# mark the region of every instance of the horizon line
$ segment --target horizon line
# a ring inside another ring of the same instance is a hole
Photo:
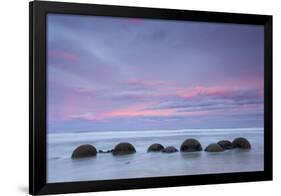
[[[156,132],[175,131],[184,131],[201,130],[215,130],[219,131],[230,130],[242,130],[240,129],[247,130],[257,129],[260,130],[265,128],[263,127],[242,127],[240,128],[192,128],[174,129],[157,129],[151,130],[147,129],[141,130],[128,130],[124,131],[112,130],[106,131],[108,130],[104,130],[96,131],[98,130],[92,131],[47,131],[47,134],[51,134],[66,133],[85,133],[100,132],[98,133],[105,132],[122,132],[120,133],[129,132],[143,132],[147,131]]]

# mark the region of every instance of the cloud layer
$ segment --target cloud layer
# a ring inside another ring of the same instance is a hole
[[[48,126],[50,131],[79,131],[165,129],[196,128],[256,127],[263,126],[263,26],[189,22],[119,18],[79,16],[48,14]]]

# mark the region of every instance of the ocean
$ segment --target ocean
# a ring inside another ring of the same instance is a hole
[[[216,173],[224,173],[254,171],[264,171],[264,132],[263,128],[240,128],[238,129],[198,129],[135,131],[87,132],[65,133],[49,133],[47,137],[47,183],[63,182],[84,181],[135,178],[169,176],[207,174]],[[154,143],[159,143],[165,146],[174,146],[179,150],[182,142],[188,138],[196,138],[201,144],[204,149],[208,144],[217,142],[220,140],[232,140],[237,137],[244,137],[248,139],[252,146],[252,150],[245,150],[237,149],[214,153],[202,151],[198,152],[186,153],[179,152],[173,153],[147,153],[147,148]],[[94,146],[99,150],[109,150],[114,148],[119,142],[128,142],[134,145],[137,152],[135,154],[119,156],[114,156],[110,153],[98,153],[96,157],[75,160],[71,159],[72,151],[81,144],[90,144]]]

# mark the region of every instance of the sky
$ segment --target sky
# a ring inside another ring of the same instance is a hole
[[[47,14],[47,102],[48,132],[98,131],[163,130],[197,128],[224,128],[263,127],[263,65],[264,61],[263,46],[263,26],[255,25],[217,23],[201,22],[146,19],[54,14]]]

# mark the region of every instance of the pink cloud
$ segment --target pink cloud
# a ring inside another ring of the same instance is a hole
[[[150,94],[150,96],[153,95],[153,97],[166,97],[173,96],[182,98],[186,99],[200,97],[204,96],[207,97],[218,97],[225,98],[234,96],[239,94],[239,92],[242,92],[243,88],[235,86],[236,85],[216,86],[204,86],[186,87],[178,85],[175,85],[174,83],[166,81],[154,81],[143,79],[132,79],[125,82],[128,86],[144,87],[142,88],[147,89],[153,90],[154,93]],[[244,92],[248,91],[244,89]],[[260,94],[262,95],[262,91]]]
[[[154,81],[146,79],[129,79],[131,80],[127,80],[125,83],[125,84],[130,85],[141,86],[154,87],[158,86],[173,85],[171,82],[165,81]]]
[[[230,95],[238,90],[236,87],[210,87],[200,86],[196,86],[196,87],[179,90],[178,95],[183,98],[190,98],[198,96],[225,96],[225,97]]]
[[[144,20],[139,18],[129,18],[126,20],[121,24],[124,30],[127,30],[125,31],[130,32],[131,27],[136,26],[142,26],[144,24]]]
[[[100,121],[113,118],[140,117],[149,116],[161,117],[174,116],[178,116],[182,115],[187,116],[214,115],[214,110],[208,108],[208,107],[198,110],[184,111],[179,107],[158,107],[160,108],[155,107],[163,101],[171,100],[177,102],[177,100],[173,98],[177,97],[187,101],[192,100],[196,100],[201,97],[208,97],[216,99],[234,99],[241,100],[251,98],[256,96],[257,98],[263,96],[263,90],[251,91],[247,95],[247,89],[243,91],[239,88],[235,86],[202,86],[188,87],[178,86],[166,81],[154,81],[135,79],[125,81],[126,84],[144,87],[144,89],[151,87],[152,91],[145,91],[141,93],[136,93],[133,91],[127,90],[123,92],[117,91],[117,95],[123,96],[125,100],[129,100],[140,97],[146,97],[145,102],[136,100],[135,104],[127,107],[111,109],[107,109],[97,106],[94,109],[87,107],[86,101],[78,104],[78,95],[87,95],[92,97],[99,96],[100,92],[92,91],[93,89],[84,88],[77,88],[77,94],[70,95],[65,98],[62,108],[62,116],[63,120],[80,119],[91,121]],[[216,109],[217,112],[226,110],[230,112],[234,112],[235,108],[226,108],[224,109]],[[104,101],[118,98],[118,96],[103,97]],[[237,110],[241,109],[241,105]],[[107,94],[107,91],[102,93]]]
[[[48,53],[50,57],[59,58],[66,59],[64,60],[71,61],[76,61],[80,58],[78,58],[78,55],[74,54],[76,53],[60,50],[51,50],[53,51],[49,51],[49,53]]]
[[[128,21],[130,24],[139,25],[143,25],[144,21],[143,19],[137,18],[129,18]]]
[[[61,103],[60,107],[61,109],[60,111],[62,120],[69,120],[71,119],[77,114],[84,112],[84,107],[81,105],[79,97],[76,93],[72,93],[65,96],[63,97]],[[84,103],[85,102],[81,103],[84,104]]]
[[[166,117],[176,115],[182,115],[186,116],[190,115],[195,116],[206,114],[209,112],[207,111],[200,111],[178,112],[177,109],[163,109],[159,110],[145,109],[149,106],[146,104],[137,104],[139,105],[134,105],[129,107],[117,109],[111,111],[98,114],[94,114],[89,112],[76,115],[71,115],[69,119],[73,119],[77,118],[86,120],[91,121],[100,121],[113,118],[117,118],[136,117],[142,117],[147,116],[154,117],[152,116],[159,117]]]
[[[264,96],[264,90],[263,89],[261,90],[262,89],[258,90],[257,95],[258,97],[263,98]]]
[[[99,114],[95,115],[91,113],[86,113],[82,115],[75,117],[79,117],[82,118],[86,120],[102,120],[110,118],[123,117],[129,117],[148,116],[168,116],[173,114],[175,112],[171,109],[163,110],[148,110],[144,109],[149,105],[147,104],[139,104],[137,105],[129,106],[129,107],[117,109]]]
[[[170,109],[164,110],[146,110],[147,105],[143,104],[139,105],[137,105],[122,109],[116,110],[110,112],[104,113],[102,117],[104,118],[113,117],[128,117],[145,116],[168,116],[174,113],[174,111]]]

